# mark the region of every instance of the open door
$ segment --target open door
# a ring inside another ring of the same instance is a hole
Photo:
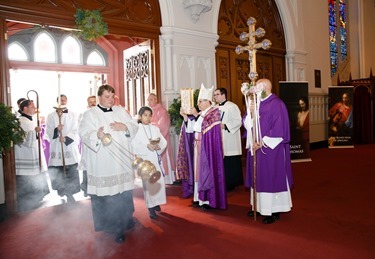
[[[151,51],[150,40],[143,43],[124,50],[124,67],[125,69],[124,74],[125,78],[124,83],[125,105],[127,109],[132,116],[136,115],[138,111],[146,102],[147,96],[151,93],[155,93],[153,89],[152,77],[153,73],[152,58]]]

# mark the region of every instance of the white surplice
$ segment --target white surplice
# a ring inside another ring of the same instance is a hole
[[[137,133],[132,142],[133,151],[136,156],[149,161],[155,165],[156,169],[162,173],[162,175],[158,181],[154,183],[150,183],[146,180],[143,180],[144,199],[147,207],[150,208],[154,207],[158,205],[166,204],[166,195],[165,182],[163,174],[162,168],[161,154],[165,151],[167,146],[167,142],[161,133],[158,127],[151,125],[147,125],[139,124],[139,128]],[[150,139],[154,140],[160,138],[159,147],[160,145],[160,150],[156,151],[152,151],[147,148],[147,146],[150,142]]]
[[[131,144],[130,144],[139,127],[134,123],[132,118],[124,108],[116,106],[112,106],[112,112],[104,112],[98,107],[94,107],[84,113],[79,126],[79,134],[82,138],[88,177],[88,186],[87,193],[99,196],[114,195],[125,191],[134,189],[134,175],[132,167],[133,158]],[[109,133],[112,137],[112,141],[109,145],[105,146],[97,136],[97,132],[100,127],[104,127],[104,132]],[[119,122],[123,123],[128,127],[128,131],[115,131],[110,128],[110,123]]]
[[[72,165],[77,163],[80,161],[80,157],[79,146],[80,140],[78,132],[78,118],[76,113],[69,111],[67,113],[63,113],[61,117],[61,123],[63,126],[62,135],[70,138],[73,142],[67,145],[65,144],[61,145],[59,138],[55,136],[55,130],[59,124],[59,117],[57,112],[52,112],[47,116],[46,125],[46,137],[50,145],[50,149],[49,166],[63,166],[62,153],[62,148],[64,153],[65,165]]]

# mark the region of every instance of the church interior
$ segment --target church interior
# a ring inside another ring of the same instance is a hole
[[[5,36],[0,38],[0,102],[16,113],[18,98],[25,97],[37,100],[38,114],[41,124],[56,105],[56,97],[63,93],[68,96],[68,106],[78,114],[85,113],[87,96],[95,95],[100,85],[107,84],[114,86],[119,103],[135,118],[140,107],[147,105],[148,94],[155,94],[162,105],[167,111],[180,95],[182,89],[198,89],[202,86],[228,89],[228,99],[238,106],[243,116],[246,112],[246,101],[241,90],[242,83],[251,81],[251,72],[256,67],[256,79],[267,78],[272,82],[274,94],[280,97],[289,91],[284,86],[297,83],[305,87],[309,112],[308,140],[309,156],[307,160],[291,162],[296,185],[292,192],[293,208],[275,224],[268,226],[247,216],[250,192],[244,185],[227,194],[229,206],[226,211],[214,210],[207,212],[191,207],[190,200],[181,198],[181,187],[178,183],[167,186],[167,201],[158,220],[150,220],[144,207],[141,187],[134,190],[136,227],[127,233],[127,240],[120,246],[93,230],[89,197],[81,192],[75,196],[77,202],[71,204],[51,193],[39,208],[23,211],[17,211],[15,153],[13,148],[2,151],[0,163],[0,258],[144,258],[195,258],[200,255],[209,258],[241,258],[249,256],[272,258],[306,257],[311,258],[370,258],[374,257],[375,226],[372,221],[374,202],[370,199],[374,178],[371,173],[375,167],[373,160],[375,149],[375,77],[372,72],[375,65],[375,35],[374,20],[375,2],[370,0],[253,0],[138,0],[122,1],[0,0],[0,33]],[[331,148],[330,141],[331,136],[329,110],[334,100],[331,88],[349,88],[352,92],[353,121],[350,147]],[[100,10],[100,35],[85,34],[78,21],[80,10]],[[176,157],[180,135],[172,124],[169,143]],[[254,19],[255,29],[262,27],[265,32],[259,38],[248,23],[250,16]],[[247,150],[243,146],[242,167],[245,171]],[[297,103],[290,105],[296,110]]]

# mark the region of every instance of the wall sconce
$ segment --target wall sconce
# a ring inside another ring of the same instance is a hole
[[[201,14],[210,10],[211,10],[212,6],[212,1],[210,0],[184,0],[183,3],[185,9],[189,9],[191,14],[191,18],[194,24],[195,23],[199,20]]]

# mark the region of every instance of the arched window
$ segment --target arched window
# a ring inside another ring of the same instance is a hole
[[[57,63],[56,45],[53,39],[49,33],[45,32],[41,32],[35,39],[34,44],[34,61],[37,62],[42,62]]]
[[[82,53],[81,46],[77,39],[71,36],[67,36],[63,42],[61,48],[61,52],[62,63],[75,64],[82,64]]]
[[[345,60],[348,54],[347,51],[348,48],[347,43],[347,28],[346,30],[347,22],[347,15],[346,0],[328,0],[329,12],[329,27],[330,49],[331,71],[331,77],[335,74],[339,66],[339,64]]]
[[[8,48],[8,56],[10,60],[23,61],[29,61],[28,53],[27,52],[22,45],[18,42],[14,42],[10,44]]]
[[[105,66],[105,61],[103,57],[100,52],[95,49],[88,55],[87,61],[87,65]]]
[[[83,40],[78,38],[69,31],[66,31],[54,28],[49,28],[40,30],[40,28],[36,29],[26,29],[21,33],[17,33],[9,37],[8,51],[12,50],[12,55],[8,57],[11,60],[21,61],[20,57],[15,58],[15,55],[23,55],[22,53],[26,52],[27,60],[22,60],[22,61],[51,63],[60,64],[77,65],[84,66],[88,65],[101,66],[106,66],[108,58],[108,55],[104,49],[100,47],[97,43]],[[14,50],[10,49],[11,46]]]

